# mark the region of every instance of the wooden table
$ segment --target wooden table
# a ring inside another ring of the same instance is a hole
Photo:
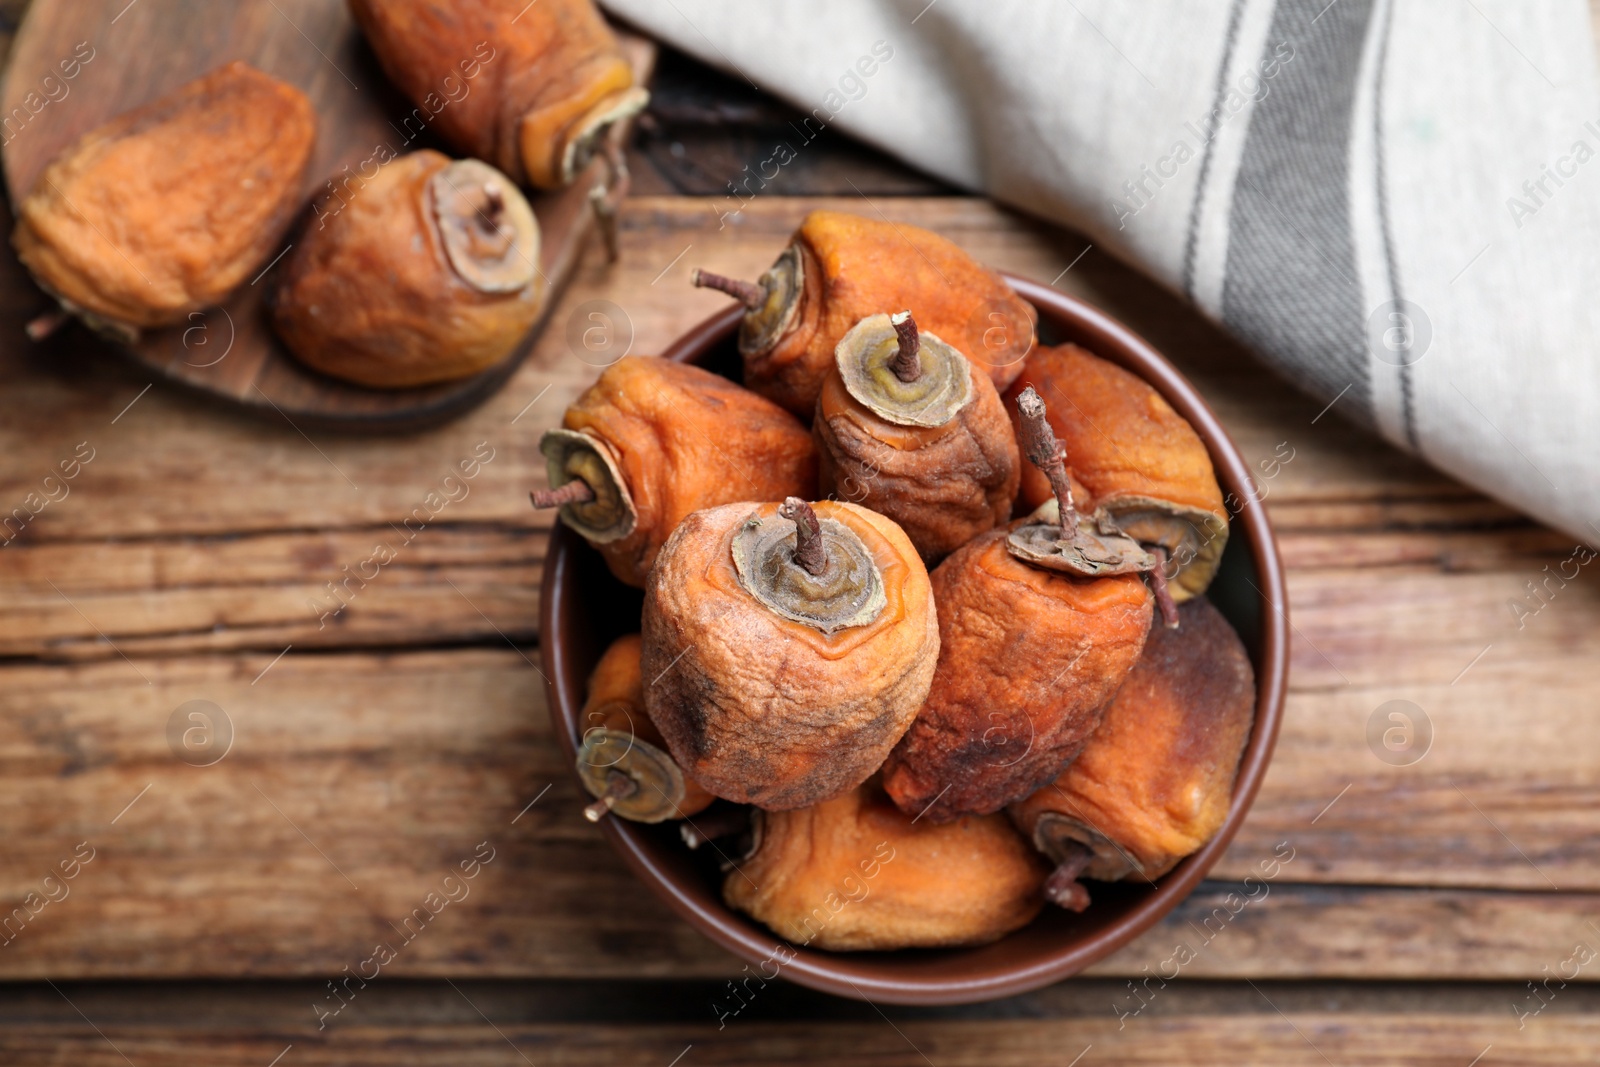
[[[879,1064],[1267,1063],[1566,1064],[1592,1060],[1599,1045],[1600,809],[1600,597],[1586,572],[1520,621],[1508,606],[1573,553],[1572,543],[1358,432],[1272,376],[1185,306],[1075,236],[958,195],[850,145],[832,141],[794,169],[791,186],[718,225],[717,179],[756,157],[777,108],[668,56],[659,111],[634,153],[641,191],[622,213],[622,262],[609,267],[593,249],[535,352],[503,393],[459,421],[413,437],[345,438],[245,415],[150,380],[76,331],[38,348],[21,342],[20,324],[45,304],[9,254],[0,257],[0,514],[10,514],[61,461],[93,456],[0,554],[0,906],[37,908],[0,946],[0,1064],[653,1064],[868,1062]],[[719,1030],[711,1004],[739,965],[676,920],[625,872],[590,824],[551,738],[537,654],[539,576],[549,519],[528,509],[526,491],[544,483],[536,439],[597,371],[568,348],[567,328],[609,300],[631,326],[634,352],[653,351],[724,302],[686,285],[691,266],[753,276],[808,209],[825,204],[936,228],[994,265],[1054,283],[1132,323],[1199,385],[1250,460],[1265,463],[1261,483],[1288,562],[1294,630],[1291,694],[1277,756],[1250,819],[1210,881],[1168,920],[1085,976],[1003,1003],[922,1011],[849,1003],[775,983]],[[488,859],[466,897],[441,912],[368,984],[331,987],[386,940],[457,861]],[[422,506],[428,524],[332,619],[325,592]],[[220,707],[232,731],[216,762],[174,755],[190,700]],[[1419,707],[1432,729],[1424,758],[1385,761],[1377,741],[1396,699]],[[1282,842],[1294,855],[1262,899],[1231,915],[1222,902]],[[459,499],[434,496],[458,460],[493,453]],[[1179,941],[1198,951],[1172,981],[1169,961]],[[75,878],[45,882],[65,862]]]

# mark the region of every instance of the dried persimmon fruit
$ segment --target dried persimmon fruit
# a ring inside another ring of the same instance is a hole
[[[680,521],[692,512],[735,501],[815,496],[816,450],[810,434],[792,415],[735,383],[697,367],[652,357],[627,356],[613,364],[565,411],[562,427],[547,432],[540,441],[551,489],[531,494],[535,508],[560,507],[560,519],[600,550],[613,574],[627,585],[642,586],[657,554]]]
[[[927,573],[911,542],[890,519],[843,501],[809,503],[792,497],[782,503],[737,503],[695,512],[678,524],[649,574],[644,605],[642,670],[647,679],[646,708],[681,768],[718,797],[775,810],[803,807],[855,787],[876,771],[917,713],[928,691],[939,646],[939,628]]]
[[[914,820],[895,807],[872,782],[841,795],[798,810],[757,813],[761,827],[755,852],[724,878],[724,899],[796,945],[839,951],[968,946],[990,943],[1030,922],[1041,911],[1044,867],[1003,815],[968,816],[943,824]]]
[[[276,253],[299,205],[304,171],[316,136],[316,117],[304,93],[241,62],[232,62],[88,132],[50,162],[19,206],[12,241],[19,257],[39,283],[69,311],[100,331],[131,342],[141,329],[183,322],[191,313],[219,303]]]
[[[1088,904],[1088,891],[1077,882],[1079,876],[1109,882],[1131,877],[1152,881],[1212,839],[1226,820],[1236,773],[1254,721],[1255,679],[1247,651],[1228,622],[1204,597],[1194,597],[1180,607],[1180,628],[1154,627],[1141,656],[1106,711],[1103,722],[1062,776],[1008,810],[1017,825],[1057,867],[1045,889],[1049,899],[1073,911]]]
[[[1164,573],[1177,604],[1205,590],[1214,575],[1228,539],[1228,516],[1206,445],[1191,426],[1147,381],[1074,345],[1039,347],[1027,358],[1022,375],[1006,396],[1008,404],[1027,386],[1035,387],[1048,404],[1051,427],[1065,445],[1070,470],[1092,494],[1092,507],[1104,522],[1167,557]],[[1021,501],[1031,509],[1051,498],[1051,488],[1040,470],[1023,470]]]
[[[577,723],[582,735],[575,764],[583,784],[596,801],[584,810],[590,821],[598,821],[607,811],[636,822],[653,823],[695,815],[716,799],[682,772],[666,750],[665,742],[644,709],[644,686],[640,670],[641,638],[635,633],[618,638],[606,649],[591,674],[586,699]]]
[[[1032,462],[1048,466],[1064,522],[1048,523],[1035,516],[985,533],[951,555],[931,573],[940,627],[940,657],[926,704],[884,766],[884,787],[903,812],[937,821],[997,811],[1057,777],[1099,725],[1105,706],[1140,655],[1150,625],[1153,595],[1140,578],[1156,563],[1135,541],[1097,528],[1073,510],[1067,475],[1037,396],[1028,390],[1019,401],[1026,411],[1024,452]]]
[[[646,107],[650,95],[635,83],[634,70],[591,0],[463,0],[350,0],[350,8],[389,78],[427,114],[423,121],[459,150],[490,162],[517,180],[544,190],[566,187],[605,146],[612,126]]]
[[[976,536],[1008,520],[1018,484],[1020,459],[1011,425],[995,388],[986,375],[935,335],[922,332],[908,311],[895,316],[880,314],[863,319],[838,343],[835,368],[824,383],[813,425],[820,458],[819,489],[827,494],[869,507],[897,521],[930,566]]]
[[[998,390],[1004,390],[1022,371],[1024,359],[1033,345],[1037,312],[997,275],[947,239],[923,228],[831,211],[814,211],[808,215],[789,244],[755,284],[700,271],[693,273],[694,284],[727,292],[747,307],[739,335],[746,385],[805,419],[811,417],[824,381],[833,368],[836,345],[860,319],[891,309],[909,309],[921,327],[946,341],[987,373]]]
[[[485,370],[508,357],[536,321],[546,292],[538,273],[539,229],[528,203],[505,175],[478,160],[453,161],[433,150],[421,150],[387,162],[346,205],[308,225],[287,261],[274,291],[273,321],[278,334],[301,361],[324,374],[374,388],[411,387],[460,378]]]

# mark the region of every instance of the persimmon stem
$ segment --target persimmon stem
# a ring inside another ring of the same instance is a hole
[[[895,329],[899,344],[898,352],[888,364],[889,368],[902,383],[910,383],[919,379],[921,375],[919,330],[909,311],[903,311],[890,319]]]
[[[1065,448],[1056,437],[1047,419],[1045,405],[1034,387],[1028,386],[1018,398],[1017,405],[1021,420],[1021,443],[1026,457],[1046,475],[1059,505],[1062,530],[1076,530],[1077,516],[1065,464]]]
[[[753,311],[762,307],[766,300],[766,295],[759,285],[748,282],[730,278],[696,268],[691,275],[691,284],[697,287],[708,288],[723,292],[737,299],[749,310]]]
[[[37,343],[51,336],[65,324],[70,316],[66,310],[58,307],[54,310],[43,313],[27,323],[24,329],[29,339]]]
[[[793,558],[796,563],[813,576],[821,575],[827,568],[827,558],[819,521],[811,505],[798,497],[787,497],[778,510],[779,516],[794,521],[796,528],[796,544]]]
[[[1170,629],[1177,629],[1180,623],[1176,605],[1169,590],[1166,573],[1167,553],[1164,547],[1156,546],[1148,550],[1157,563],[1148,573],[1150,586],[1165,626]]]
[[[718,805],[691,819],[686,816],[680,827],[680,837],[691,851],[711,841],[746,831],[750,828],[750,813],[748,808]]]
[[[1080,913],[1090,904],[1088,891],[1078,880],[1083,871],[1094,857],[1094,853],[1080,842],[1073,841],[1067,846],[1068,854],[1047,879],[1043,889],[1046,899],[1067,910]]]
[[[574,479],[557,488],[530,492],[530,498],[534,507],[541,510],[563,506],[572,503],[585,503],[593,501],[596,497],[593,489],[581,479]]]
[[[606,792],[593,803],[584,808],[584,815],[589,822],[597,822],[612,809],[617,800],[626,798],[638,791],[638,783],[626,775],[618,771],[613,770],[608,773]]]

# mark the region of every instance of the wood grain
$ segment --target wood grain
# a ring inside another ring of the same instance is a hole
[[[387,939],[401,951],[386,973],[405,976],[610,978],[724,976],[739,971],[732,959],[693,933],[639,886],[580,813],[581,800],[548,734],[543,680],[521,650],[501,648],[383,654],[225,655],[7,667],[0,695],[0,805],[9,830],[0,843],[0,902],[13,909],[82,841],[97,850],[60,902],[47,904],[0,949],[0,977],[336,976]],[[1389,841],[1374,827],[1320,835],[1332,812],[1307,831],[1287,834],[1295,855],[1267,891],[1238,884],[1277,843],[1257,829],[1232,848],[1213,879],[1156,929],[1090,973],[1134,976],[1163,967],[1181,940],[1198,956],[1182,970],[1188,977],[1393,977],[1528,978],[1564,959],[1576,940],[1600,945],[1593,894],[1314,885],[1348,877],[1328,844],[1350,839],[1361,849],[1421,848],[1424,835]],[[167,733],[172,712],[190,700],[211,700],[233,724],[232,748],[213,766],[191,766],[176,758]],[[450,906],[420,935],[400,945],[394,929],[483,840],[497,851],[464,900]],[[1258,898],[1243,908],[1230,892]]]
[[[446,149],[384,77],[344,4],[338,0],[255,0],[232,4],[164,2],[130,5],[124,0],[39,0],[31,5],[14,41],[0,93],[6,184],[13,204],[20,202],[49,161],[88,131],[231,60],[240,59],[306,92],[318,117],[318,138],[304,183],[307,198],[338,188],[346,196],[383,148],[392,156],[420,148]],[[216,308],[193,314],[181,325],[145,333],[124,351],[149,374],[263,412],[278,411],[305,424],[379,430],[409,429],[456,414],[501,389],[528,351],[596,225],[587,201],[590,187],[604,184],[605,162],[598,158],[566,190],[529,196],[541,229],[539,280],[546,304],[529,334],[503,362],[467,379],[404,390],[371,390],[323,376],[300,364],[280,343],[268,325],[265,301],[274,276],[267,270]],[[655,57],[654,45],[632,34],[623,42],[642,83],[648,79]],[[612,132],[620,145],[627,135],[626,124]],[[284,243],[285,252],[299,239],[292,229]]]
[[[1496,1057],[1482,1063],[1566,1066],[1585,1061],[1600,1038],[1600,1021],[1584,1016],[1552,1016],[1521,1043],[1509,1015],[1308,1013],[1184,1016],[1118,1030],[1116,1019],[999,1021],[800,1023],[735,1026],[719,1032],[713,1024],[636,1026],[548,1025],[354,1028],[326,1037],[295,1032],[218,1034],[186,1028],[126,1027],[97,1034],[82,1026],[28,1027],[0,1038],[0,1051],[17,1067],[67,1062],[84,1067],[124,1067],[128,1063],[159,1063],[173,1067],[261,1067],[290,1048],[296,1065],[400,1067],[446,1063],[466,1067],[607,1063],[621,1067],[663,1067],[679,1056],[686,1065],[869,1063],[886,1067],[1035,1067],[1042,1063],[1189,1065],[1196,1067],[1234,1067],[1241,1063],[1320,1067],[1330,1063],[1392,1067],[1462,1067],[1491,1047]]]

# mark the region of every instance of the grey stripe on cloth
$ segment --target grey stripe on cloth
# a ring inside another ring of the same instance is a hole
[[[1376,58],[1376,72],[1373,109],[1373,125],[1376,196],[1385,264],[1390,290],[1391,306],[1397,309],[1402,306],[1401,283],[1397,265],[1394,239],[1390,216],[1383,116],[1385,85],[1394,3],[1385,3],[1379,30],[1381,37]],[[1416,428],[1410,358],[1401,360],[1398,369],[1401,398],[1402,427],[1407,444],[1415,451],[1422,451]]]
[[[1201,147],[1202,158],[1191,210],[1185,247],[1182,290],[1191,300],[1195,299],[1194,277],[1197,246],[1202,211],[1213,159],[1214,138],[1208,138]],[[1228,89],[1229,72],[1232,65],[1245,0],[1233,0],[1222,55],[1218,64],[1216,82],[1213,98],[1212,114],[1220,114]]]
[[[1373,421],[1365,326],[1351,231],[1348,191],[1348,158],[1353,100],[1373,0],[1279,0],[1268,42],[1291,42],[1296,60],[1283,66],[1272,93],[1257,103],[1234,189],[1222,315],[1224,323],[1265,358],[1328,402],[1345,393],[1341,411],[1369,425]]]

